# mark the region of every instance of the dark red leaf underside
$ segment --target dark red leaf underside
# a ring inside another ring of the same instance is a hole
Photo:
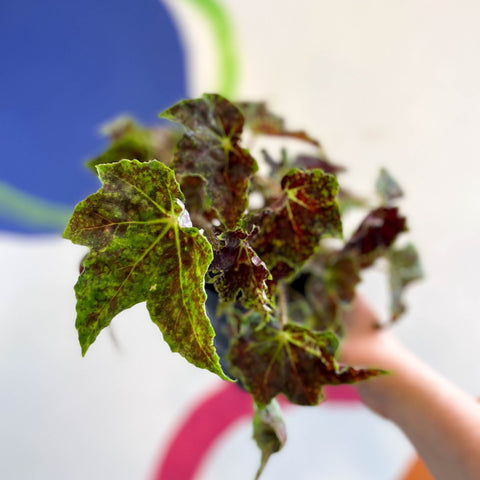
[[[400,233],[407,231],[406,219],[400,215],[396,207],[380,207],[370,212],[360,225],[344,248],[345,254],[349,252],[358,258],[360,267],[364,268],[370,266],[378,257],[384,254],[387,248],[391,246]]]
[[[225,245],[214,253],[214,259],[209,270],[216,275],[214,285],[223,302],[234,302],[238,300],[243,306],[263,312],[269,311],[272,304],[266,282],[271,276],[264,262],[260,259],[247,240],[247,235],[239,230],[233,232],[227,232],[223,237]]]

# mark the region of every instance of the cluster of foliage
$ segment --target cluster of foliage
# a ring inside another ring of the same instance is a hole
[[[405,308],[401,295],[406,285],[420,276],[417,254],[413,246],[395,247],[395,239],[406,230],[406,221],[394,204],[402,194],[398,184],[383,170],[377,182],[378,205],[373,208],[338,186],[337,176],[344,170],[328,160],[318,141],[302,131],[288,131],[282,118],[271,113],[263,103],[232,103],[219,95],[207,94],[201,98],[182,101],[159,115],[174,123],[167,127],[144,128],[127,119],[118,120],[107,130],[112,142],[106,152],[89,162],[104,186],[77,206],[63,236],[75,243],[91,248],[82,262],[81,273],[75,288],[77,300],[77,327],[83,354],[118,313],[140,302],[145,302],[151,318],[160,329],[167,344],[194,365],[210,370],[226,381],[234,379],[252,395],[255,404],[254,437],[262,451],[261,472],[270,454],[280,449],[287,438],[275,398],[279,393],[299,405],[316,405],[323,400],[322,386],[356,382],[383,373],[379,370],[340,365],[335,356],[343,329],[342,318],[354,298],[361,271],[383,256],[388,262],[392,296],[390,317],[395,321]],[[242,144],[243,129],[251,136],[277,136],[307,145],[314,154],[289,155],[285,149],[278,161],[263,150],[263,162],[269,174],[260,175],[257,161]],[[366,209],[365,217],[351,237],[343,240],[341,214],[354,206]],[[207,298],[214,299],[215,312],[206,309]],[[256,197],[256,206],[248,204]]]

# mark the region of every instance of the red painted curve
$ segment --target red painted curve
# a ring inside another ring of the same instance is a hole
[[[252,416],[253,410],[251,397],[235,384],[226,384],[198,404],[184,420],[173,437],[151,480],[194,480],[203,461],[216,440],[233,424],[242,418]],[[359,403],[360,399],[355,389],[347,385],[332,387],[325,387],[326,400],[344,403]],[[284,408],[293,405],[281,396],[280,402]]]

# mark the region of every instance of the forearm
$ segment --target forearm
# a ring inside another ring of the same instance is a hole
[[[472,398],[422,363],[416,362],[414,371],[405,370],[401,375],[405,377],[399,380],[399,386],[403,386],[403,391],[397,392],[399,398],[393,399],[390,408],[390,418],[405,432],[432,473],[437,480],[476,480],[480,479],[480,407]]]
[[[367,405],[399,426],[411,441],[436,480],[480,480],[480,407],[474,399],[442,377],[405,349],[386,333],[378,332],[364,342],[373,342],[370,349],[368,344],[361,347],[365,358],[361,362],[365,365],[382,367],[391,371],[390,375],[374,379],[358,384],[359,392]],[[360,352],[349,352],[359,358]]]

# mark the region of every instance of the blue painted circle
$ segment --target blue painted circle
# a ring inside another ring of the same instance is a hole
[[[159,112],[186,95],[185,60],[178,34],[170,16],[159,0],[83,0],[79,2],[55,0],[24,0],[20,2],[0,0],[0,128],[2,154],[0,180],[13,187],[51,202],[71,206],[99,188],[97,178],[84,167],[84,161],[102,151],[107,142],[98,134],[98,126],[120,114],[128,113],[144,123],[155,124]],[[32,229],[14,221],[0,218],[0,230],[27,231]],[[38,227],[34,231],[41,232],[49,229]]]

